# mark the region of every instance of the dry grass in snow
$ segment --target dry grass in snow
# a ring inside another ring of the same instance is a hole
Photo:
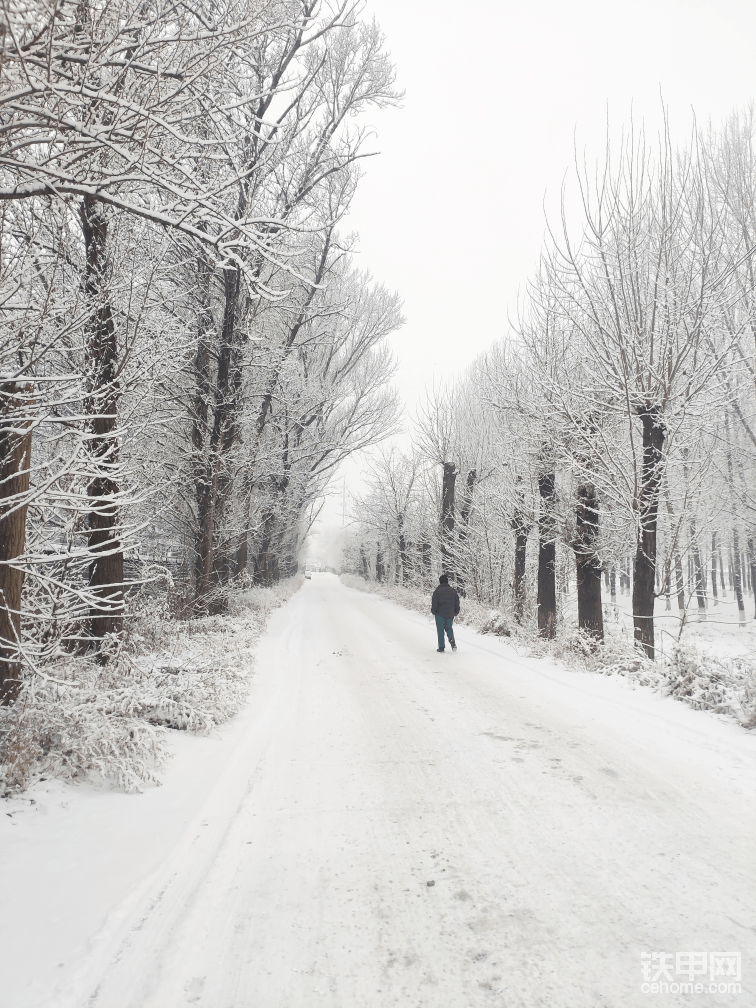
[[[0,709],[0,793],[21,790],[42,777],[70,779],[94,773],[129,791],[155,780],[167,757],[167,730],[176,729],[205,734],[234,715],[246,700],[254,661],[253,650],[272,611],[290,598],[303,582],[299,576],[269,588],[250,588],[233,595],[230,614],[183,622],[168,618],[164,598],[153,596],[142,601],[133,616],[125,645],[107,664],[99,665],[89,657],[61,654],[56,661],[28,677],[19,700],[11,707]]]

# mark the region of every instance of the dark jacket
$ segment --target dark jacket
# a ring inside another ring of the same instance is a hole
[[[434,590],[432,598],[431,613],[441,615],[446,618],[452,617],[458,614],[460,610],[460,600],[457,591],[448,584],[441,584]]]

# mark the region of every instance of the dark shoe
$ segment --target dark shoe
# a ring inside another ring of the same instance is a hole
[[[451,645],[452,651],[456,652],[457,648],[456,644],[453,640],[451,643]]]
[[[437,648],[437,652],[439,652],[443,653],[445,649],[443,648]]]

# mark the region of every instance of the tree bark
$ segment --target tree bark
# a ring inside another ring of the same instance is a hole
[[[220,591],[242,564],[245,570],[248,560],[246,535],[237,538],[235,542],[219,543],[219,533],[231,494],[234,479],[228,454],[239,439],[242,382],[240,357],[242,350],[236,324],[241,283],[240,272],[235,269],[225,269],[223,276],[223,315],[217,353],[217,363],[214,381],[211,372],[213,356],[211,345],[213,320],[210,311],[210,289],[212,266],[201,255],[197,262],[199,305],[198,339],[193,368],[195,387],[192,409],[192,435],[196,462],[194,479],[197,504],[197,528],[195,572],[195,610],[199,613],[207,611],[206,601],[214,592],[217,596],[209,607],[215,615],[226,611],[227,603]]]
[[[193,393],[190,407],[193,456],[193,478],[197,519],[195,541],[194,578],[195,592],[194,605],[197,616],[206,611],[205,600],[211,588],[210,579],[214,558],[214,512],[217,489],[214,470],[210,457],[209,431],[210,407],[212,396],[211,361],[211,335],[213,324],[211,308],[211,281],[212,267],[203,251],[196,258],[197,343],[192,364]]]
[[[376,564],[375,568],[376,576],[376,582],[381,583],[384,581],[385,577],[384,554],[380,545],[378,543],[376,555]]]
[[[538,629],[540,636],[550,639],[555,638],[557,613],[556,602],[556,572],[555,568],[556,546],[554,530],[555,475],[553,471],[539,475],[538,484],[540,500],[539,523],[539,542],[537,584],[537,615]]]
[[[717,532],[712,532],[711,559],[711,579],[713,602],[713,606],[718,606],[717,566]]]
[[[524,494],[522,488],[522,479],[519,475],[516,480],[517,488],[517,505],[510,521],[510,525],[514,534],[514,566],[512,587],[513,605],[513,612],[515,620],[521,624],[524,617],[526,601],[526,565],[528,537],[531,529],[531,525],[524,510]]]
[[[240,270],[227,268],[224,272],[224,308],[216,382],[210,456],[214,469],[212,483],[215,490],[214,506],[209,513],[213,521],[208,534],[217,554],[219,526],[226,514],[233,486],[233,479],[229,456],[232,448],[240,437],[241,388],[240,350],[236,324],[241,281]],[[233,551],[233,545],[226,544],[225,556],[214,556],[212,568],[214,585],[219,589],[230,581],[231,567],[228,547]],[[213,603],[211,610],[214,615],[227,611],[227,599],[221,594]]]
[[[0,385],[0,500],[0,705],[10,705],[17,697],[21,684],[21,665],[18,659],[18,646],[21,626],[21,599],[24,580],[24,570],[13,565],[25,552],[27,504],[25,499],[30,486],[30,465],[32,441],[31,420],[28,416],[31,386],[3,381]]]
[[[89,376],[89,392],[86,404],[92,435],[88,442],[88,451],[96,474],[89,484],[89,552],[92,558],[89,568],[89,586],[97,602],[90,610],[89,631],[95,641],[122,630],[124,597],[122,545],[120,541],[120,519],[117,501],[119,461],[117,422],[119,399],[117,335],[107,290],[107,218],[95,198],[85,197],[79,209],[86,254],[84,288],[89,305],[87,352]]]
[[[524,616],[526,597],[526,565],[527,545],[530,529],[530,525],[522,512],[516,511],[510,523],[515,536],[514,549],[514,566],[512,592],[513,596],[513,610],[516,621],[521,624]]]
[[[477,479],[477,471],[473,469],[467,473],[464,494],[460,511],[460,521],[458,531],[458,545],[462,546],[467,540],[469,532],[469,524],[472,508],[474,489]],[[455,581],[457,590],[460,595],[465,596],[466,582],[462,573],[457,570]],[[463,559],[461,556],[458,558],[461,564]]]
[[[208,598],[212,589],[212,574],[215,557],[214,542],[215,508],[217,497],[217,474],[209,470],[207,483],[197,485],[198,506],[198,539],[196,549],[196,584],[195,607],[198,615],[206,611]]]
[[[596,550],[599,531],[599,502],[595,486],[590,483],[583,483],[578,486],[577,492],[575,553],[577,572],[578,623],[580,628],[584,630],[598,641],[603,641],[604,635],[603,616],[601,596],[601,581],[602,567]]]
[[[754,597],[754,617],[756,620],[756,553],[754,547],[754,540],[750,537],[747,542],[748,561],[749,565],[751,583],[751,587]]]
[[[453,565],[452,554],[452,543],[455,526],[455,485],[457,474],[456,464],[446,461],[443,465],[442,492],[442,511],[441,520],[442,542],[442,562],[446,573],[454,573],[450,570]]]
[[[399,584],[402,585],[407,581],[408,558],[407,553],[407,541],[404,535],[404,529],[402,526],[399,531],[399,561],[397,565],[397,573],[399,580]]]
[[[634,567],[632,602],[635,642],[652,661],[655,657],[654,616],[658,513],[659,497],[663,471],[662,451],[665,433],[657,408],[646,406],[639,414],[642,426],[642,441],[643,453],[638,501],[639,522]]]
[[[261,585],[270,586],[276,579],[276,569],[275,558],[273,554],[273,537],[275,518],[275,513],[271,510],[267,510],[263,516],[261,524],[261,537],[255,560],[255,582]]]

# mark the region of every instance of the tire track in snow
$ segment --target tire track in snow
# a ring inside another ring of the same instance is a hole
[[[203,813],[160,877],[149,881],[153,898],[127,933],[88,1001],[97,1008],[303,1008],[307,1006],[469,1008],[486,1005],[604,1008],[648,1004],[640,989],[641,948],[745,947],[745,931],[735,921],[754,923],[748,814],[717,772],[706,777],[688,738],[669,738],[659,729],[658,701],[639,711],[617,687],[516,658],[459,627],[460,652],[436,656],[431,625],[382,600],[347,589],[332,577],[316,576],[282,611],[260,648],[258,666],[269,685],[268,710]],[[657,1004],[732,1004],[731,999],[673,995]],[[638,739],[659,743],[655,754]],[[743,1005],[749,980],[745,960]]]

